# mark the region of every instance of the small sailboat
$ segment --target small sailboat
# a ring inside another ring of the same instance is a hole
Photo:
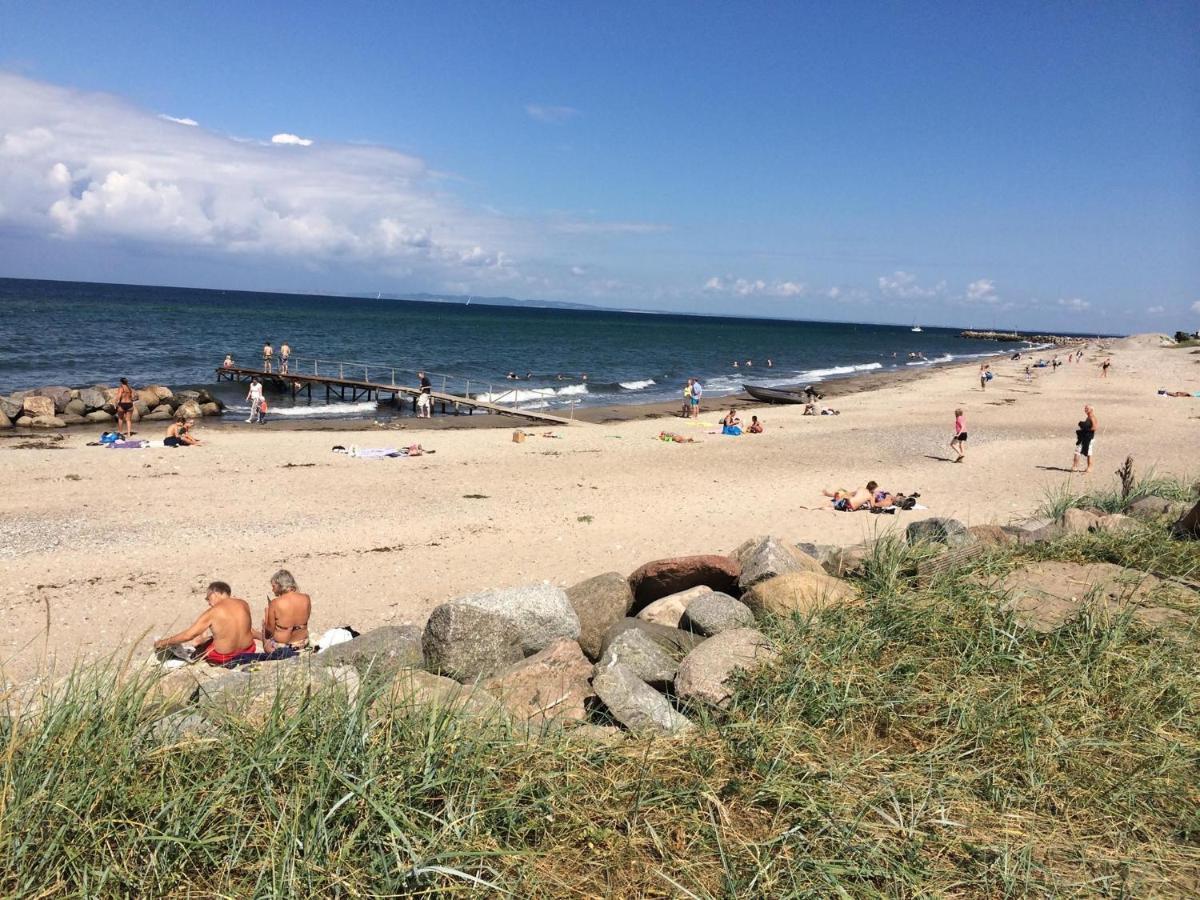
[[[914,322],[913,326],[910,330],[914,333],[919,333],[923,332],[922,327]]]
[[[467,300],[465,306],[469,306],[474,295],[470,295]]]

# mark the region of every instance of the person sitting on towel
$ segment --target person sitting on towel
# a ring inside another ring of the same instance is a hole
[[[200,440],[194,437],[190,431],[192,424],[191,420],[180,417],[175,419],[168,428],[163,443],[166,447],[192,446],[200,444]]]
[[[251,625],[251,613],[248,604],[244,600],[232,597],[230,585],[221,581],[214,581],[207,587],[206,598],[209,608],[188,628],[174,635],[155,641],[154,646],[156,650],[173,645],[196,640],[207,632],[211,632],[211,638],[203,657],[209,665],[218,666],[223,665],[242,655],[255,653],[256,647]]]
[[[272,576],[270,584],[273,596],[268,602],[261,631],[255,631],[253,636],[262,640],[265,653],[270,653],[287,646],[296,651],[306,649],[309,644],[308,626],[311,610],[311,599],[309,595],[300,592],[297,583],[289,571],[281,569]]]

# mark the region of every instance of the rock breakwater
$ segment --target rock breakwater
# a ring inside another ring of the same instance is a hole
[[[59,429],[75,425],[115,425],[117,421],[115,401],[117,388],[99,384],[90,387],[76,388],[49,386],[0,396],[0,428],[18,427],[44,429]],[[193,418],[221,415],[223,404],[204,389],[173,391],[164,385],[147,385],[134,390],[133,421],[166,421],[178,416]]]

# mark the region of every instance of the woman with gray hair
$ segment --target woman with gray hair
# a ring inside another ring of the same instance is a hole
[[[269,597],[261,631],[255,633],[255,637],[262,640],[264,651],[268,653],[287,648],[295,652],[306,649],[309,645],[308,625],[311,612],[311,597],[301,592],[293,575],[287,570],[281,569],[272,576],[270,582],[273,596]]]

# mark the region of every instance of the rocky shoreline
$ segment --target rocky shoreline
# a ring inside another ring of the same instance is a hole
[[[632,734],[678,736],[695,729],[698,719],[722,715],[742,674],[777,656],[779,651],[758,627],[765,617],[809,615],[825,607],[862,603],[860,584],[878,551],[871,541],[849,547],[790,543],[769,535],[748,540],[731,553],[651,560],[629,575],[609,571],[563,589],[546,583],[484,590],[436,606],[423,629],[413,625],[383,626],[309,656],[226,669],[196,663],[161,676],[150,690],[162,728],[177,736],[205,732],[213,715],[259,715],[285,693],[298,697],[333,688],[354,694],[369,680],[383,688],[375,706],[447,707],[478,720],[536,729],[567,728],[584,739],[608,743]],[[926,580],[947,574],[1000,546],[1048,542],[1070,534],[1117,531],[1135,527],[1135,520],[1164,523],[1183,511],[1178,505],[1154,496],[1131,503],[1126,515],[1069,508],[1061,518],[1024,521],[1007,526],[966,526],[954,519],[936,518],[914,522],[904,531],[904,544],[928,551],[908,574]],[[1011,599],[1005,603],[1026,626],[1041,631],[1052,630],[1083,609],[1084,595],[1074,600]],[[1179,517],[1172,529],[1179,539],[1200,538],[1200,505]],[[1134,614],[1158,625],[1172,625],[1180,614],[1148,605]]]
[[[0,395],[0,429],[14,427],[45,429],[59,429],[74,425],[115,425],[117,421],[115,401],[117,388],[99,384],[91,387],[73,388],[58,386],[42,387],[27,391],[18,391],[6,396]],[[177,416],[197,419],[208,416],[220,416],[224,406],[206,390],[182,390],[175,392],[163,385],[148,385],[134,390],[133,422],[170,420]]]

